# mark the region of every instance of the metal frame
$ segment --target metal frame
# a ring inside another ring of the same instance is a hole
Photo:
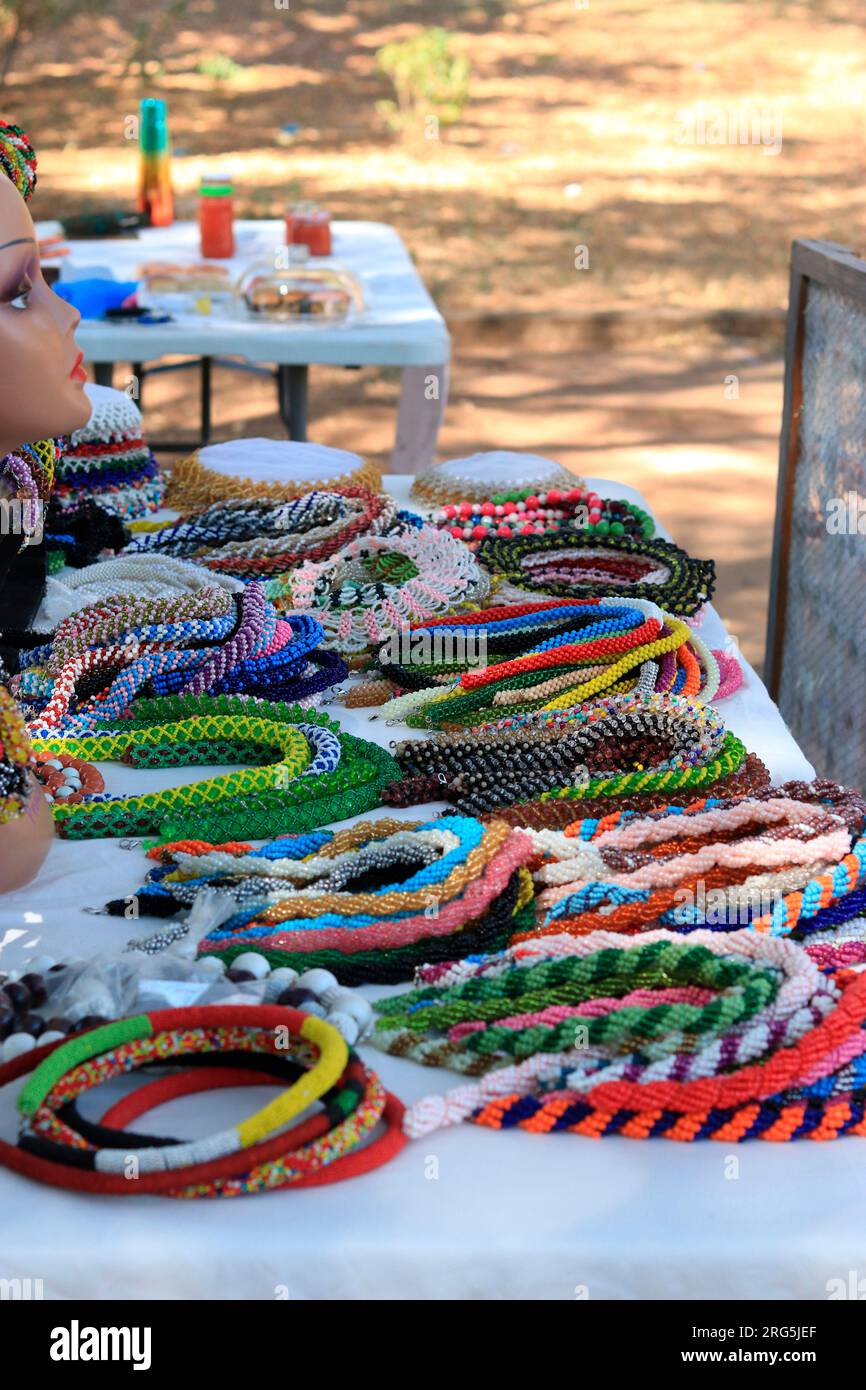
[[[271,377],[276,381],[279,414],[290,440],[305,441],[307,437],[308,385],[308,367],[304,364],[280,364],[272,368],[221,357],[205,357],[147,367],[143,362],[132,363],[132,372],[139,384],[138,404],[141,408],[144,378],[159,374],[200,368],[200,431],[198,440],[156,440],[150,442],[161,451],[190,453],[212,443],[212,368],[216,366]],[[107,386],[113,385],[114,362],[93,362],[94,379],[97,384]]]
[[[866,262],[849,249],[835,243],[796,239],[792,246],[785,356],[784,394],[764,671],[764,680],[773,699],[778,697],[784,656],[793,497],[799,454],[802,395],[802,360],[805,326],[805,312],[810,281],[835,289],[866,305]]]

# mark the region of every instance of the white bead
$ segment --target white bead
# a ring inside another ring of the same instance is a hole
[[[36,1039],[29,1033],[16,1033],[8,1036],[2,1044],[2,1056],[5,1063],[36,1047]]]
[[[232,968],[246,971],[254,975],[258,979],[262,979],[270,973],[270,964],[262,954],[255,952],[244,952],[232,961]]]
[[[46,760],[46,766],[51,767],[55,769],[62,770],[64,765],[60,761],[56,759]]]
[[[495,509],[495,516],[504,516],[504,504],[496,504]]]
[[[54,957],[46,954],[41,954],[30,958],[27,963],[27,972],[34,973],[44,973],[52,967],[56,962]]]
[[[364,998],[355,992],[344,988],[339,987],[328,991],[322,998],[329,1010],[336,1012],[345,1013],[354,1018],[362,1030],[369,1024],[373,1016],[373,1010],[371,1004]]]
[[[298,972],[291,967],[281,966],[272,970],[268,979],[279,982],[282,988],[290,988],[298,979]]]
[[[201,958],[196,961],[197,970],[199,974],[208,977],[218,977],[224,974],[226,969],[225,962],[220,958],[212,956],[207,956]]]
[[[339,984],[336,978],[328,969],[315,968],[303,972],[296,981],[298,987],[310,990],[319,996],[326,990]]]
[[[55,797],[62,800],[66,799],[72,795],[74,789],[70,786],[65,784],[56,788]]]
[[[358,1040],[360,1029],[355,1019],[345,1012],[339,1011],[328,1015],[327,1020],[341,1035],[350,1047]]]
[[[44,1044],[52,1043],[65,1038],[66,1034],[57,1030],[47,1030],[40,1035],[39,1042],[40,1047]]]

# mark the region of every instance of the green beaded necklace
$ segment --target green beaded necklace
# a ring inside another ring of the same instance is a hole
[[[113,732],[80,737],[41,741],[44,750],[153,768],[256,761],[258,765],[239,772],[157,792],[56,807],[54,814],[59,835],[72,839],[156,834],[165,839],[206,838],[216,841],[267,838],[284,833],[301,832],[378,807],[381,788],[400,776],[399,767],[383,748],[343,732],[328,716],[293,705],[254,702],[242,697],[224,696],[176,696],[136,701],[134,718],[124,720],[122,732],[112,722],[104,726]],[[338,736],[341,760],[333,771],[304,777],[310,750],[297,724],[314,724]]]

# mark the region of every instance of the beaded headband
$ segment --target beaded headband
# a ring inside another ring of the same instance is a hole
[[[37,161],[35,152],[26,134],[19,126],[0,119],[0,166],[26,202],[32,195],[37,183]]]

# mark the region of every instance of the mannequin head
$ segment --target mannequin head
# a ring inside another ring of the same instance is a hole
[[[4,388],[0,397],[0,458],[24,444],[73,431],[88,422],[91,406],[84,389],[85,375],[73,334],[81,316],[49,288],[42,277],[34,227],[28,208],[17,189],[8,178],[0,177],[0,361],[3,367]]]

